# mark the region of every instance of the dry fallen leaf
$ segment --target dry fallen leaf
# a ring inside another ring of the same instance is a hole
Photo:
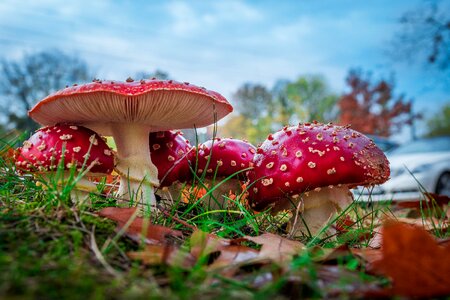
[[[434,297],[450,295],[450,244],[448,243],[441,245],[437,243],[433,236],[421,228],[397,222],[391,221],[386,223],[383,228],[382,247],[382,258],[373,264],[373,271],[392,278],[392,294],[413,297]]]
[[[246,236],[245,239],[249,240],[255,243],[262,245],[258,258],[261,259],[269,259],[274,262],[279,264],[283,264],[291,260],[293,256],[300,254],[300,252],[306,249],[304,245],[297,241],[287,239],[278,235],[273,234],[269,233],[265,233],[261,235],[254,237],[250,236]]]
[[[141,217],[138,217],[136,213],[136,208],[126,208],[108,207],[99,211],[99,215],[115,221],[118,223],[118,229],[123,228],[130,221],[129,227],[125,230],[127,236],[135,240],[139,241],[144,234],[146,243],[151,244],[163,244],[168,243],[171,237],[182,237],[182,233],[180,231],[159,225],[151,224],[147,218],[147,220]]]
[[[252,262],[258,258],[259,252],[258,250],[248,247],[240,245],[227,245],[229,246],[221,247],[220,254],[209,267],[208,269],[211,270],[226,269],[225,274],[230,276],[235,273],[238,268],[243,264]]]
[[[372,269],[372,264],[377,261],[381,260],[382,256],[382,252],[381,249],[361,248],[352,248],[350,250],[352,254],[361,258],[367,263],[366,266],[367,269]]]
[[[175,246],[171,245],[147,245],[143,251],[131,252],[126,253],[131,259],[143,261],[142,262],[147,265],[164,265],[175,266],[185,268],[189,268],[194,266],[197,260],[188,252]]]
[[[396,218],[396,222],[397,221],[408,224],[418,226],[416,227],[421,227],[426,230],[429,231],[437,229],[442,230],[448,229],[449,223],[447,220],[441,220],[436,218],[430,217],[425,219],[420,218],[416,219],[417,218]]]
[[[230,240],[219,237],[213,234],[210,234],[203,231],[197,230],[192,233],[190,240],[190,245],[191,249],[190,252],[194,257],[198,258],[203,255],[207,255],[214,252],[220,251],[224,247],[230,245]]]

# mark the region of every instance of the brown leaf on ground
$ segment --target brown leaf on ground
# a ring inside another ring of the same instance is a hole
[[[273,234],[269,233],[265,233],[257,237],[247,236],[244,238],[255,243],[262,245],[258,258],[261,259],[268,259],[274,262],[279,264],[283,264],[291,260],[293,256],[297,255],[306,249],[304,245],[297,241],[287,239],[278,235]]]
[[[374,228],[372,231],[372,236],[367,245],[368,248],[377,249],[378,249],[381,247],[382,243],[382,228]]]
[[[185,269],[190,268],[194,266],[197,260],[190,253],[172,245],[147,245],[143,251],[131,252],[126,253],[131,259],[143,261],[142,262],[147,265],[166,265],[180,267]]]
[[[234,274],[237,269],[240,265],[245,263],[249,263],[258,258],[259,254],[258,250],[248,247],[240,245],[228,245],[220,249],[220,254],[209,267],[210,270],[227,269],[227,274],[229,275]]]
[[[198,258],[203,255],[207,255],[214,252],[220,251],[224,247],[230,245],[230,240],[218,237],[217,235],[207,233],[207,232],[197,230],[192,233],[190,240],[190,245],[191,249],[190,252],[194,257]]]
[[[425,219],[420,218],[416,219],[417,218],[396,218],[396,221],[420,227],[428,231],[435,230],[435,229],[444,230],[448,228],[450,223],[446,220],[441,220],[436,218],[430,217]]]
[[[199,230],[194,232],[190,238],[190,244],[191,248],[190,252],[192,256],[198,259],[199,257],[217,253],[217,256],[209,267],[209,269],[216,269],[228,267],[236,268],[241,263],[258,257],[259,251],[245,246],[239,245],[238,243],[245,239],[230,240],[216,236],[218,235],[210,234]]]
[[[125,230],[126,235],[135,240],[139,241],[144,235],[145,239],[145,242],[149,244],[164,244],[169,243],[171,238],[177,237],[178,238],[182,237],[182,233],[183,232],[159,225],[151,224],[149,219],[138,217],[138,213],[136,208],[126,208],[108,207],[99,211],[99,215],[117,222],[119,230],[129,225]]]
[[[373,270],[378,273],[392,278],[392,294],[413,297],[436,297],[450,294],[450,244],[446,243],[443,246],[437,243],[433,236],[421,228],[397,222],[392,221],[386,223],[383,229],[382,258],[373,264]]]
[[[317,246],[314,247],[309,249],[310,252],[312,256],[314,262],[324,264],[328,264],[332,263],[333,264],[339,259],[346,256],[351,255],[353,254],[347,244],[343,244],[335,248],[324,248]]]
[[[352,254],[359,257],[365,261],[367,263],[366,266],[367,269],[372,269],[372,264],[382,259],[382,253],[381,249],[361,248],[352,248],[351,251]]]

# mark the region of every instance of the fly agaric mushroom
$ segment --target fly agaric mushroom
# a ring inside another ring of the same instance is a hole
[[[58,181],[58,185],[63,185],[69,182],[70,178],[77,178],[80,171],[86,176],[102,176],[112,173],[114,166],[114,158],[112,150],[108,147],[104,140],[95,132],[85,127],[72,125],[56,125],[39,129],[17,150],[16,166],[19,171],[32,173],[48,182],[57,172],[59,166],[64,168],[60,178],[56,178]],[[72,197],[80,201],[85,200],[89,193],[96,190],[95,184],[83,177],[78,180],[75,179],[75,186],[71,193]],[[71,174],[71,168],[76,168],[77,173]],[[62,159],[64,163],[62,166]]]
[[[371,140],[362,134],[349,128],[330,124],[322,124],[316,122],[300,124],[297,126],[285,127],[281,130],[269,136],[257,150],[254,160],[254,169],[250,171],[248,175],[250,184],[254,183],[249,189],[249,196],[250,204],[256,211],[272,206],[274,211],[292,208],[303,211],[302,216],[290,222],[292,232],[297,236],[302,232],[308,232],[315,234],[327,223],[334,214],[348,206],[353,200],[350,189],[359,185],[366,186],[380,184],[386,181],[390,174],[389,163],[384,154]]]
[[[161,131],[150,133],[150,144],[151,158],[158,170],[158,177],[161,189],[157,192],[162,192],[163,196],[168,196],[172,199],[176,199],[180,196],[181,190],[180,184],[188,180],[191,174],[188,157],[189,153],[193,148],[188,140],[184,138],[181,131]]]
[[[194,167],[196,164],[195,159],[198,159],[197,164],[197,173],[200,175],[205,172],[203,181],[208,188],[216,188],[212,193],[213,198],[209,205],[210,208],[223,208],[225,206],[225,199],[222,195],[228,195],[230,191],[239,195],[242,191],[242,183],[247,180],[246,172],[248,168],[253,167],[253,158],[256,152],[256,147],[246,141],[230,138],[216,138],[203,143],[198,146],[198,158],[193,155],[191,157],[191,163]],[[225,179],[233,174],[237,174],[234,178]]]
[[[96,80],[91,83],[66,88],[47,97],[35,105],[29,112],[29,116],[39,123],[45,125],[52,125],[58,123],[69,123],[78,124],[88,127],[105,136],[113,136],[117,149],[117,162],[116,171],[122,176],[118,194],[124,198],[135,199],[137,203],[147,204],[154,208],[156,201],[154,194],[154,187],[159,185],[157,170],[151,159],[148,139],[150,132],[184,128],[201,127],[209,125],[222,118],[232,111],[232,107],[222,95],[187,83],[182,83],[169,80],[148,80],[134,81],[129,78],[126,82],[104,81]]]

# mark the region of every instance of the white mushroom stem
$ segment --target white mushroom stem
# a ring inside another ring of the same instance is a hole
[[[204,178],[203,183],[208,187],[208,191],[214,189],[211,193],[209,197],[207,196],[203,202],[206,207],[210,210],[221,209],[226,209],[228,206],[228,199],[225,197],[229,196],[230,191],[238,196],[242,191],[242,182],[235,178],[228,179],[223,182],[224,178],[217,178],[213,181],[212,179]]]
[[[70,196],[73,201],[79,204],[84,203],[89,199],[89,193],[97,191],[96,185],[84,177],[78,178],[79,174],[73,174],[69,171],[64,171],[61,175],[54,173],[48,173],[40,174],[35,176],[38,180],[36,184],[39,185],[43,185],[45,189],[49,189],[51,187],[48,185],[56,185],[57,190],[61,193],[63,188],[70,184],[75,184],[73,188],[70,193]]]
[[[331,187],[321,188],[320,190],[310,191],[299,196],[295,204],[299,212],[294,211],[294,215],[289,224],[289,230],[293,236],[299,237],[297,236],[308,235],[315,236],[320,233],[323,228],[340,212],[349,206],[353,201],[353,197],[348,187],[345,186],[341,187]],[[332,233],[331,227],[323,232],[327,233]]]
[[[128,200],[133,200],[133,203],[137,203],[148,206],[154,209],[156,205],[156,200],[153,189],[159,185],[158,176],[158,171],[156,167],[152,162],[150,157],[149,138],[149,127],[138,124],[128,123],[126,124],[115,124],[111,126],[113,136],[117,149],[117,160],[116,171],[121,176],[118,196]]]

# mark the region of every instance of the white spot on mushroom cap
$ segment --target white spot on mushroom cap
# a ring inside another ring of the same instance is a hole
[[[266,179],[262,179],[261,183],[263,184],[261,185],[267,186],[272,184],[273,182],[273,178],[264,178]]]
[[[64,134],[59,137],[59,138],[64,141],[72,139],[73,135],[69,134]]]
[[[90,143],[94,145],[98,145],[98,141],[95,134],[94,134],[90,136],[89,141]]]

